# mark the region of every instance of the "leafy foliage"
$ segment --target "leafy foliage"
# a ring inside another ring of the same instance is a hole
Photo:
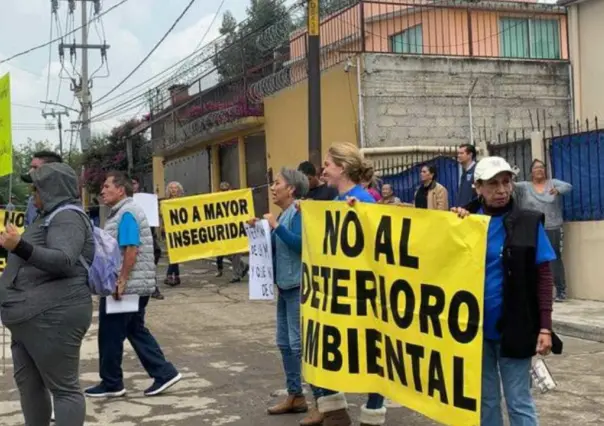
[[[127,145],[126,141],[130,136],[131,131],[140,124],[140,120],[132,119],[113,129],[109,134],[94,138],[89,149],[83,155],[83,165],[85,165],[84,178],[84,183],[89,191],[94,194],[99,194],[107,172],[116,170],[128,172]],[[152,151],[148,140],[142,133],[132,137],[133,166],[135,170],[152,163]]]
[[[30,168],[30,164],[34,153],[40,151],[48,151],[59,152],[59,147],[46,140],[44,141],[35,141],[29,138],[24,146],[13,146],[13,164],[12,187],[12,203],[20,207],[25,205],[30,194],[30,186],[21,180],[21,175],[27,172]],[[6,204],[9,200],[8,194],[10,177],[6,176],[0,178],[0,204]],[[81,165],[82,153],[73,151],[64,160],[74,168],[78,172]]]
[[[217,52],[214,58],[214,63],[222,81],[226,81],[239,77],[253,69],[262,68],[261,65],[271,63],[273,59],[273,49],[267,49],[266,40],[262,43],[258,43],[258,37],[268,28],[276,24],[283,28],[271,32],[270,43],[275,50],[288,42],[289,32],[293,27],[291,21],[288,16],[286,7],[282,4],[278,4],[273,0],[252,0],[247,10],[247,18],[244,23],[238,25],[233,15],[228,11],[224,14],[220,34],[224,36],[223,46],[221,50]]]

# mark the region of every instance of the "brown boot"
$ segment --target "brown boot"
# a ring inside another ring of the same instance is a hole
[[[287,399],[276,405],[267,409],[269,415],[278,415],[294,413],[303,413],[308,411],[308,406],[305,397],[303,396],[288,395]]]
[[[386,418],[386,408],[384,407],[377,409],[367,409],[365,405],[361,406],[360,426],[380,426],[385,424]]]
[[[323,414],[319,412],[318,408],[314,405],[309,408],[308,415],[299,422],[300,426],[317,426],[322,425],[324,418]]]
[[[348,406],[344,393],[336,393],[338,394],[329,395],[318,399],[318,407],[320,412],[324,414],[323,426],[350,426],[352,423],[351,419],[348,413]]]

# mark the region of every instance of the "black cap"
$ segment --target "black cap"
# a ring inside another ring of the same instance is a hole
[[[21,175],[21,180],[26,183],[30,184],[34,183],[33,182],[31,175],[28,173]]]

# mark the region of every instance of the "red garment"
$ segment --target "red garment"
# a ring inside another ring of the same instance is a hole
[[[367,190],[370,194],[374,198],[376,202],[379,202],[382,198],[381,194],[376,190],[373,188],[368,188]]]
[[[550,262],[547,262],[542,264],[538,265],[537,269],[538,281],[538,298],[540,317],[540,326],[545,329],[552,330],[553,293],[554,280]]]

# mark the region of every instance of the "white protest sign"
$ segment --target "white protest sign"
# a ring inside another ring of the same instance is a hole
[[[274,300],[274,280],[271,237],[271,233],[269,225],[266,220],[261,220],[256,222],[255,226],[244,225],[248,236],[249,248],[249,300]]]
[[[150,227],[160,227],[159,214],[159,208],[158,197],[156,194],[146,193],[135,193],[133,197],[134,201],[142,208],[145,213],[148,222]]]

